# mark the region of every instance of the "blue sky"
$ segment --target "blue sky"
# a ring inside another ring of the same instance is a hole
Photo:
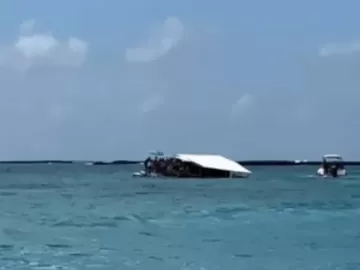
[[[238,159],[318,159],[325,153],[340,153],[347,159],[360,159],[360,149],[356,143],[360,130],[357,120],[360,115],[360,36],[359,1],[284,1],[189,1],[142,0],[124,1],[27,1],[13,0],[0,2],[0,115],[2,126],[0,137],[0,159],[103,159],[142,158],[151,150],[158,149],[166,152],[217,153]]]

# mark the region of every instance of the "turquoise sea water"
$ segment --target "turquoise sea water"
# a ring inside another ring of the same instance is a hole
[[[217,269],[222,270],[247,269],[251,270],[262,269],[278,270],[287,269],[360,269],[360,167],[347,167],[351,175],[342,179],[324,179],[313,177],[316,167],[252,167],[253,175],[248,180],[197,180],[137,179],[131,177],[131,171],[138,170],[137,166],[30,165],[0,165],[0,269],[146,269],[150,270],[195,269]]]

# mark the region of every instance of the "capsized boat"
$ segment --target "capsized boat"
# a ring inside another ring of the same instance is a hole
[[[340,155],[336,154],[327,154],[323,156],[322,161],[322,165],[317,171],[317,175],[325,177],[336,177],[345,176],[347,175],[347,171],[345,168],[343,159]]]
[[[135,177],[144,177],[159,176],[183,178],[246,178],[251,175],[251,171],[234,161],[219,155],[191,154],[177,154],[170,157],[155,158],[152,162],[151,169],[147,168],[143,171],[137,172],[132,175]]]

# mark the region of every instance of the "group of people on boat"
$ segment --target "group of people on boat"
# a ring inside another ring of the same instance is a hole
[[[147,175],[156,175],[178,177],[190,177],[194,176],[192,172],[191,173],[192,169],[190,164],[187,164],[178,159],[171,157],[158,157],[154,156],[156,157],[148,157],[144,162],[145,171]]]
[[[323,156],[322,167],[324,171],[324,175],[332,176],[333,177],[337,177],[338,175],[338,171],[340,170],[344,170],[344,164],[339,160],[334,162],[330,162],[324,157]]]

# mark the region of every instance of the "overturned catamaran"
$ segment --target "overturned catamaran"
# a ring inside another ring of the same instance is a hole
[[[251,176],[251,171],[234,161],[226,158],[220,155],[190,154],[177,154],[173,156],[165,158],[163,157],[156,157],[150,161],[152,163],[148,168],[145,163],[145,170],[133,174],[134,177],[162,177],[195,178],[245,178]]]

